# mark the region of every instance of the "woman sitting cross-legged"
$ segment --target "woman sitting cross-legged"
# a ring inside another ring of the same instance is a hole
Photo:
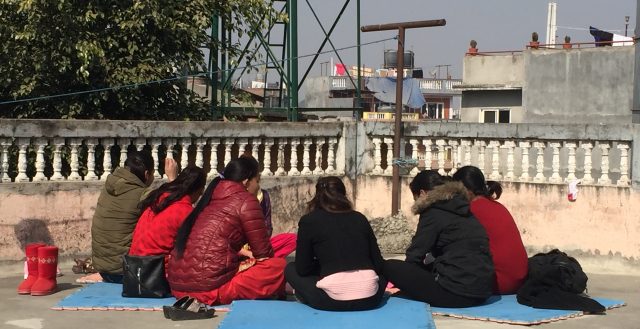
[[[166,255],[164,262],[168,262],[170,253],[173,249],[176,236],[179,229],[193,209],[192,205],[202,194],[206,181],[206,175],[203,169],[195,166],[187,166],[174,181],[162,185],[147,196],[144,200],[140,202],[139,207],[143,212],[135,228],[129,254],[139,256]]]
[[[445,178],[433,170],[426,170],[419,173],[409,185],[416,201],[411,210],[420,216],[417,230],[406,253],[406,260],[385,260],[384,271],[385,277],[401,290],[397,295],[425,302],[437,307],[467,307],[481,304],[493,293],[494,269],[491,257],[487,235],[484,228],[470,212],[466,188],[459,182],[445,182]]]
[[[277,297],[284,295],[284,268],[287,260],[280,258],[273,258],[273,250],[268,237],[261,209],[257,199],[248,191],[256,188],[259,173],[257,160],[249,157],[242,157],[230,161],[224,169],[224,177],[216,177],[208,186],[199,202],[179,229],[174,249],[168,264],[168,279],[173,295],[178,298],[189,296],[209,305],[228,304],[237,299],[256,299]],[[240,268],[238,253],[245,243],[249,244],[256,261],[250,268]]]
[[[366,217],[353,209],[352,205],[346,196],[346,190],[342,181],[336,177],[324,177],[317,180],[315,197],[309,203],[309,213],[300,218],[295,262],[288,264],[285,273],[286,280],[295,290],[296,297],[302,302],[316,309],[335,311],[352,311],[374,309],[380,305],[386,284],[382,276],[383,260],[373,231]]]

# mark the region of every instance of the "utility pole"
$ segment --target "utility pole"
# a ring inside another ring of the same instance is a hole
[[[406,29],[442,26],[446,25],[446,19],[433,20],[406,22],[375,25],[362,26],[361,32],[367,32],[397,30],[398,34],[397,63],[396,92],[395,119],[394,138],[392,182],[392,215],[399,213],[400,190],[399,188],[400,182],[398,161],[400,156],[400,146],[402,135],[402,96],[404,73],[404,53],[405,31]]]

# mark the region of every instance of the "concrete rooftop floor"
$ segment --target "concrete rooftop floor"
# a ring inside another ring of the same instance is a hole
[[[74,282],[79,275],[69,274],[71,265],[63,264],[62,269],[65,275],[58,278],[59,291],[52,295],[40,297],[22,296],[16,293],[17,284],[22,280],[16,266],[0,267],[7,269],[0,278],[0,328],[58,329],[77,328],[99,329],[114,328],[158,329],[169,328],[217,328],[224,317],[224,313],[220,313],[215,319],[174,322],[164,318],[162,312],[144,311],[56,311],[49,309],[61,299],[79,289],[82,285]],[[627,306],[609,311],[607,315],[589,315],[536,326],[538,328],[549,329],[562,328],[575,329],[640,328],[640,277],[634,276],[590,274],[588,287],[590,295],[625,300]],[[511,325],[471,320],[462,320],[439,316],[434,316],[437,329],[478,329],[525,328],[525,326]],[[261,328],[258,323],[255,328]]]

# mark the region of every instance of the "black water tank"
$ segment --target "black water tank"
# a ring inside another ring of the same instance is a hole
[[[416,69],[413,69],[412,72],[412,78],[417,78],[422,79],[424,77],[423,72],[424,71],[420,68]]]
[[[384,54],[384,68],[397,68],[397,50],[386,50]],[[414,66],[414,55],[413,51],[405,51],[404,56],[404,68],[412,69]]]

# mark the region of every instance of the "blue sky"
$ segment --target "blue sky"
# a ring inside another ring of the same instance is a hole
[[[448,21],[446,26],[407,31],[406,48],[414,51],[416,55],[416,66],[423,67],[427,73],[437,64],[452,64],[450,73],[455,79],[460,77],[463,56],[471,39],[477,40],[480,51],[514,50],[523,49],[529,40],[532,32],[536,31],[540,36],[540,41],[545,42],[548,0],[455,0],[445,1],[423,0],[361,0],[361,25],[444,18]],[[630,16],[628,35],[634,35],[637,0],[557,0],[558,41],[562,41],[565,35],[571,36],[573,42],[594,42],[587,29],[590,25],[619,34],[624,34],[624,16]],[[298,1],[299,13],[299,55],[315,53],[324,36],[305,1]],[[336,30],[332,39],[336,47],[346,47],[356,44],[356,1],[352,0]],[[346,0],[308,0],[316,11],[327,30]],[[363,47],[362,60],[366,66],[376,68],[381,67],[384,49],[396,49],[396,41],[387,41],[383,43]],[[394,37],[395,32],[371,32],[361,34],[363,43]],[[348,65],[356,65],[356,50],[346,50],[339,52]],[[327,61],[332,57],[337,60],[335,55],[325,54],[317,62]],[[310,75],[320,75],[320,67],[316,63]],[[301,71],[307,67],[309,60],[301,59],[300,64]],[[327,43],[325,50],[331,49]]]

